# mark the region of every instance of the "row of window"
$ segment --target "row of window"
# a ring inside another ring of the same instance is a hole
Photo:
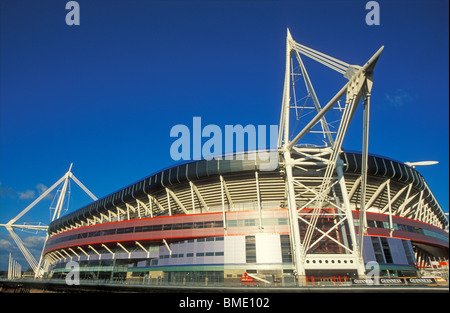
[[[190,253],[186,253],[186,256],[187,258],[194,257],[194,255],[197,257],[220,256],[224,256],[224,252],[219,252],[221,251],[217,252],[206,252]],[[173,258],[171,259],[178,258],[184,258],[185,256],[185,254],[171,254],[167,255],[160,255],[159,259],[166,259]]]
[[[204,242],[220,241],[224,241],[224,237],[222,236],[219,236],[215,237],[205,237],[194,239],[190,239],[182,241],[179,241],[171,243],[171,245],[174,245],[186,243],[190,243],[199,242],[197,243]]]
[[[55,239],[54,240],[50,239],[48,244],[54,244],[72,240],[102,236],[107,236],[119,234],[146,232],[158,231],[179,230],[192,229],[215,228],[223,228],[223,220],[218,221],[195,222],[185,223],[163,224],[120,228],[111,229],[88,232],[67,236]],[[258,219],[242,219],[240,220],[229,220],[227,223],[228,227],[257,226],[259,222]],[[262,226],[279,225],[288,225],[288,218],[269,218],[267,219],[262,219]]]
[[[231,220],[227,221],[227,226],[230,227],[234,227],[253,226],[258,226],[259,224],[259,220],[257,219],[242,219],[240,220]],[[262,219],[262,223],[261,221],[262,226],[286,225],[288,225],[288,218],[268,218],[266,219]]]
[[[448,237],[438,233],[425,229],[415,226],[405,225],[403,224],[393,223],[393,229],[403,231],[415,233],[433,237],[446,241],[448,241]],[[368,220],[367,222],[369,227],[388,229],[389,229],[389,222],[378,221],[372,220]],[[356,219],[354,220],[355,226],[359,226],[359,220]]]
[[[195,229],[212,228],[218,228],[223,227],[223,221],[210,221],[206,222],[179,223],[172,224],[151,225],[131,227],[112,229],[95,231],[71,235],[49,241],[53,244],[72,240],[95,237],[102,236],[107,236],[119,234],[133,233],[144,232],[161,231],[172,230]]]

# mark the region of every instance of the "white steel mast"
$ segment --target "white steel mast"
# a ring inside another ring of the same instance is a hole
[[[315,264],[321,264],[321,269],[331,269],[343,260],[361,276],[366,275],[362,258],[363,236],[367,229],[365,217],[365,192],[367,177],[368,138],[370,94],[373,84],[372,77],[374,67],[384,47],[381,47],[363,66],[351,65],[302,45],[294,41],[287,29],[285,78],[279,131],[278,146],[284,157],[286,192],[290,218],[291,242],[296,273],[300,284],[304,279],[307,270],[320,268]],[[352,213],[342,168],[344,164],[340,157],[342,150],[342,143],[350,122],[361,99],[363,99],[364,110],[361,181],[360,228],[358,239],[354,228]],[[322,109],[300,54],[310,58],[342,74],[348,81]],[[290,140],[290,110],[299,109],[295,83],[297,76],[302,76],[308,93],[313,102],[314,115],[294,137]],[[294,173],[305,169],[301,165],[314,165],[324,172],[320,182],[316,188],[306,187]],[[320,125],[326,145],[324,148],[297,148],[296,145],[305,135],[310,134],[316,125]],[[318,220],[324,206],[331,206],[335,210],[336,224],[326,232],[317,227]],[[343,254],[314,254],[311,249],[323,239],[330,240],[342,248]],[[337,105],[342,113],[338,129],[333,137],[325,115]],[[330,235],[331,231],[344,227],[344,223],[348,225],[350,242],[339,242]],[[313,195],[313,200],[303,204],[300,189]],[[337,196],[330,200],[330,193],[335,193],[335,187],[340,189],[343,204]],[[301,238],[299,223],[300,222],[306,230]],[[345,96],[345,104],[342,108],[339,100]],[[298,64],[298,73],[294,68],[294,59]]]
[[[27,261],[34,272],[36,277],[40,276],[44,267],[42,263],[43,260],[41,252],[39,263],[25,246],[20,238],[16,233],[14,229],[16,228],[40,231],[47,231],[49,226],[39,225],[24,225],[15,224],[18,220],[55,189],[63,183],[62,188],[57,203],[52,219],[52,221],[59,218],[63,207],[67,190],[68,182],[70,178],[76,182],[95,202],[98,199],[71,173],[72,165],[74,164],[71,164],[68,172],[63,176],[22,211],[18,215],[13,218],[6,224],[0,224],[0,226],[4,226],[8,231]],[[44,243],[44,249],[48,238],[48,233]]]

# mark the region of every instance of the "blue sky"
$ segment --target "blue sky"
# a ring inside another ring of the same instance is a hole
[[[444,210],[448,213],[449,97],[448,89],[449,32],[448,1],[380,1],[380,26],[368,26],[365,22],[367,1],[354,0],[280,1],[260,0],[80,0],[80,26],[68,26],[65,22],[67,1],[45,0],[35,1],[1,0],[0,10],[0,222],[7,222],[36,198],[42,188],[49,187],[65,173],[73,161],[73,173],[99,198],[176,162],[170,158],[170,129],[177,124],[192,125],[193,116],[201,116],[203,124],[229,125],[278,125],[283,86],[286,30],[288,26],[296,41],[349,63],[362,65],[382,44],[385,49],[375,69],[370,132],[370,152],[402,161],[438,160],[438,165],[419,168]],[[324,104],[346,81],[333,72],[330,81],[337,79],[336,85],[325,84],[330,71],[305,60],[319,98]],[[0,229],[0,269],[6,269],[8,251],[12,251],[23,267],[28,267],[6,231]],[[22,222],[41,221],[48,225],[51,199],[44,201],[22,218]],[[360,119],[356,115],[343,146],[348,149],[361,150]],[[78,209],[90,201],[73,183],[70,210]],[[21,234],[34,253],[42,234]]]

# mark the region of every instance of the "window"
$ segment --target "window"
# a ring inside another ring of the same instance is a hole
[[[223,227],[223,221],[216,221],[215,220],[213,228],[214,227]]]
[[[195,222],[194,224],[194,228],[198,229],[203,228],[204,228],[204,222]]]
[[[177,223],[172,225],[172,230],[176,230],[183,229],[183,224],[181,223]]]
[[[282,263],[292,263],[292,260],[291,247],[289,235],[280,235],[281,247],[282,259]]]
[[[114,235],[116,233],[116,229],[110,229],[108,230],[104,230],[100,231],[99,237],[100,236]]]
[[[134,228],[133,227],[129,227],[127,228],[121,228],[117,229],[117,234],[120,234],[129,233],[133,232]]]
[[[384,226],[383,227],[383,222],[381,221],[375,221],[375,224],[377,228],[383,228]]]
[[[376,262],[381,263],[385,263],[384,257],[383,256],[383,252],[378,237],[371,237],[372,244],[374,249],[376,260]]]
[[[246,263],[256,263],[256,243],[255,236],[247,236],[245,237],[246,251]]]
[[[402,242],[406,257],[409,265],[414,265],[414,259],[411,252],[410,246],[407,240],[402,240]]]
[[[49,245],[72,240],[94,237],[101,236],[107,236],[111,235],[120,234],[157,231],[166,230],[192,229],[195,228],[216,228],[223,227],[223,221],[207,221],[209,222],[182,223],[138,226],[114,229],[110,229],[88,232],[72,235],[54,239],[55,238],[50,238],[48,242]],[[247,220],[240,220],[241,224],[243,224],[239,226],[244,226],[244,222],[246,221],[251,224],[256,224],[255,220],[251,221]],[[238,226],[237,224],[233,226]]]
[[[173,254],[172,253],[171,258],[183,258],[184,256],[184,254]]]
[[[237,220],[229,220],[228,223],[228,227],[234,227],[238,226],[237,224]]]
[[[381,241],[384,254],[386,261],[386,263],[391,264],[393,263],[393,261],[389,246],[387,239],[387,238],[382,237],[384,238],[380,238],[380,242]]]

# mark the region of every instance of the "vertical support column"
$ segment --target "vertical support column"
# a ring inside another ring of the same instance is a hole
[[[139,219],[141,219],[140,206],[140,205],[139,201],[135,201],[137,202],[137,207],[138,215]]]
[[[193,214],[197,213],[196,212],[195,207],[195,200],[194,195],[193,184],[190,180],[189,184],[190,182],[190,186],[191,196],[192,206]]]
[[[225,208],[225,203],[224,186],[224,182],[221,174],[220,176],[221,194],[222,211],[223,219],[223,226],[226,234],[227,228],[227,224]]]
[[[261,232],[263,228],[262,225],[262,212],[260,195],[259,180],[259,176],[258,171],[255,171],[256,188],[257,196],[258,215],[259,219],[259,228]]]
[[[288,206],[290,227],[291,232],[290,236],[292,247],[294,264],[298,279],[299,284],[303,284],[305,280],[304,255],[303,246],[300,240],[300,235],[298,214],[297,207],[295,199],[295,193],[293,181],[294,181],[292,167],[292,160],[289,151],[285,151],[284,156],[286,165],[287,189]]]
[[[392,237],[394,229],[393,227],[392,214],[391,194],[390,191],[390,179],[387,184],[388,202],[389,221],[389,229],[390,237]]]
[[[344,163],[340,157],[337,158],[336,168],[337,176],[344,204],[345,214],[348,224],[350,233],[352,253],[356,256],[355,258],[358,264],[357,272],[358,270],[358,276],[361,277],[365,275],[365,269],[363,259],[359,257],[357,240],[356,233],[354,225],[353,217],[350,204],[350,200],[348,196],[347,189],[343,172],[343,167]]]
[[[289,144],[289,130],[290,108],[290,88],[291,82],[290,78],[291,72],[291,55],[293,51],[291,43],[292,38],[288,29],[286,40],[286,52],[285,75],[281,120],[279,142],[279,147],[281,144],[281,132],[283,132],[283,150],[285,166],[286,184],[286,189],[288,203],[289,219],[291,233],[290,234],[291,245],[293,253],[293,261],[299,285],[303,285],[305,281],[305,277],[304,258],[303,247],[300,240],[300,234],[298,222],[298,216],[297,207],[295,199],[294,180],[292,166],[293,162],[290,151]]]
[[[359,215],[359,246],[360,258],[362,258],[363,250],[363,238],[367,231],[366,208],[365,209],[366,199],[367,173],[368,151],[369,130],[370,96],[370,92],[368,89],[367,85],[366,85],[363,106],[363,145],[362,150],[361,187],[361,201]],[[368,78],[366,84],[372,84]]]
[[[418,206],[415,213],[414,219],[417,219],[419,214],[422,210],[423,200],[423,195],[424,191],[423,189],[420,193],[420,197],[418,202]]]
[[[151,195],[147,194],[149,202],[150,213],[150,217],[153,218],[153,199]]]
[[[7,279],[10,280],[12,279],[12,263],[11,259],[12,261],[11,253],[9,254],[8,269]]]
[[[66,173],[64,183],[62,188],[61,193],[58,199],[54,214],[53,215],[52,221],[56,220],[54,219],[59,219],[61,211],[64,201],[68,183],[69,179],[70,172],[73,164],[71,164],[68,172]]]
[[[169,188],[166,188],[167,200],[169,215],[170,217],[172,214],[172,213],[170,201],[170,195],[168,189]]]

